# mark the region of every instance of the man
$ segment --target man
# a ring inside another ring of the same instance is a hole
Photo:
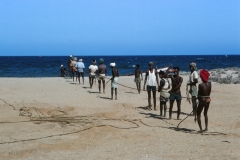
[[[144,83],[143,89],[145,90],[145,85],[147,84],[148,100],[148,109],[150,110],[152,109],[151,102],[151,92],[152,90],[153,98],[154,109],[155,111],[157,110],[156,107],[156,87],[159,87],[158,77],[158,73],[157,70],[153,69],[154,62],[149,62],[148,64],[149,68],[150,69],[146,71],[146,73]]]
[[[158,92],[160,92],[160,116],[162,116],[163,105],[164,107],[164,118],[166,115],[166,108],[167,110],[166,102],[168,102],[170,94],[168,92],[169,88],[170,90],[170,85],[168,79],[166,78],[165,77],[164,71],[161,71],[160,69],[159,76],[161,78],[160,81],[160,85],[158,89]]]
[[[208,71],[203,69],[203,70],[200,71],[200,76],[202,80],[203,83],[199,84],[198,89],[199,87],[198,94],[198,98],[199,102],[197,110],[197,117],[198,123],[200,130],[200,132],[207,131],[208,129],[208,118],[207,114],[209,107],[211,99],[210,100],[211,88],[211,82],[208,82],[208,79],[210,75]],[[203,109],[204,108],[205,125],[205,129],[203,130],[202,131],[201,120],[201,113]]]
[[[118,81],[119,73],[117,67],[116,69],[116,64],[114,63],[110,63],[111,69],[112,67],[112,71],[111,86],[111,100],[113,100],[113,92],[115,89],[115,100],[117,100],[117,95]]]
[[[98,83],[99,93],[101,93],[101,81],[103,85],[103,93],[105,93],[105,77],[107,73],[106,65],[104,64],[104,60],[102,57],[99,61],[98,72],[97,70],[98,74]]]
[[[140,68],[139,64],[136,64],[135,69],[136,67],[135,72],[135,77],[134,81],[136,84],[139,95],[140,94],[141,88],[141,81],[143,80],[142,73],[139,68]],[[141,78],[140,80],[140,76],[141,74]]]
[[[82,59],[79,59],[79,62],[76,63],[75,67],[77,70],[77,75],[79,83],[80,84],[81,84],[80,81],[80,75],[82,77],[83,85],[84,83],[84,72],[85,66],[83,62],[82,63]]]
[[[61,77],[65,77],[64,70],[64,68],[62,64],[60,67],[60,71],[61,75],[60,73]]]
[[[172,117],[172,110],[175,99],[177,102],[177,109],[178,107],[177,113],[177,117],[178,121],[180,119],[181,105],[181,100],[182,100],[180,88],[183,81],[183,78],[179,76],[179,71],[180,71],[179,67],[175,67],[173,68],[174,72],[174,75],[173,76],[169,76],[167,77],[171,78],[172,87],[170,91],[169,90],[170,95],[169,99],[170,99],[169,118],[170,120]],[[165,74],[168,75],[169,71],[169,69],[168,69]]]
[[[92,90],[93,80],[94,80],[96,76],[96,72],[98,69],[98,67],[96,65],[96,60],[93,60],[92,63],[93,64],[89,66],[89,81],[90,87]]]
[[[77,57],[74,57],[72,61],[71,62],[71,74],[74,82],[75,71],[77,74],[77,70],[75,66],[77,62]],[[77,79],[77,75],[76,78]],[[78,80],[76,80],[76,81],[77,81]]]
[[[72,67],[71,63],[72,65],[73,56],[71,54],[68,61],[68,65],[69,73],[70,78],[72,78]]]
[[[189,65],[191,73],[190,72],[189,80],[187,84],[187,87],[190,86],[190,90],[189,92],[191,95],[192,99],[192,103],[193,113],[195,117],[196,120],[196,110],[197,106],[196,99],[198,92],[197,84],[198,82],[198,74],[196,70],[197,70],[196,63],[192,62],[193,63],[189,63],[191,64]]]

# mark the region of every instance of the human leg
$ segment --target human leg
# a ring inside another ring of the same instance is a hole
[[[81,73],[83,83],[84,85],[84,72]]]
[[[166,111],[167,107],[166,102],[163,102],[164,110],[164,118],[166,115]]]
[[[148,95],[148,108],[151,109],[151,91],[147,91]]]
[[[205,127],[204,131],[207,131],[208,129],[208,117],[207,113],[209,108],[209,103],[204,107],[204,111],[205,123]]]
[[[103,86],[103,93],[105,93],[105,80],[102,80]]]
[[[74,76],[74,71],[72,71],[72,77],[74,82],[74,78],[75,74]]]
[[[169,119],[171,119],[172,115],[172,110],[174,102],[174,100],[170,100],[170,104],[169,113]]]
[[[98,80],[98,83],[99,93],[101,93],[101,80]]]
[[[111,87],[111,100],[113,100],[113,92],[114,88]]]
[[[80,85],[80,74],[81,73],[77,72],[76,71],[78,79]]]
[[[196,96],[192,96],[192,104],[193,114],[195,117],[196,119],[196,111],[197,105],[196,100]]]
[[[177,100],[177,109],[178,107],[177,114],[177,119],[179,120],[180,119],[181,105],[181,100]]]
[[[117,88],[115,88],[115,100],[117,100]]]
[[[152,91],[153,95],[153,98],[154,110],[158,110],[156,108],[156,91]]]
[[[203,109],[203,106],[201,102],[199,102],[199,104],[197,108],[197,117],[198,123],[200,130],[201,131],[202,131],[201,118],[201,113]]]
[[[163,107],[163,103],[160,99],[160,116],[162,116]]]

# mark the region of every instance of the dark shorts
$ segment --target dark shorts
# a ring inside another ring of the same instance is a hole
[[[169,98],[166,98],[162,96],[160,96],[160,101],[163,102],[168,102]]]
[[[79,77],[80,76],[84,76],[84,72],[78,72]]]
[[[97,76],[93,75],[89,75],[90,78],[95,78]]]
[[[168,98],[172,101],[174,101],[176,99],[178,101],[182,100],[182,98],[181,94],[171,94],[170,92],[170,97]]]
[[[147,91],[156,91],[156,86],[151,86],[147,85]]]

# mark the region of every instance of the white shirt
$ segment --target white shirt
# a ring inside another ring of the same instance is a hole
[[[198,75],[197,71],[195,71],[191,73],[189,78],[189,82],[194,82],[194,79],[198,79]]]
[[[95,73],[98,69],[99,68],[95,65],[90,65],[89,68],[91,71],[90,70],[90,75],[97,75]]]
[[[147,81],[147,85],[152,86],[156,86],[156,78],[155,71],[154,68],[152,74],[149,69],[149,73]]]
[[[83,70],[85,67],[83,62],[77,62],[75,66],[78,70],[78,72],[83,72]]]

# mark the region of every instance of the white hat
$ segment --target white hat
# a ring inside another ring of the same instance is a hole
[[[110,63],[111,68],[112,67],[115,67],[117,65],[114,63]]]
[[[72,55],[69,56],[72,57]]]
[[[63,65],[60,66],[63,67]]]
[[[82,59],[79,59],[79,62],[82,62]]]

